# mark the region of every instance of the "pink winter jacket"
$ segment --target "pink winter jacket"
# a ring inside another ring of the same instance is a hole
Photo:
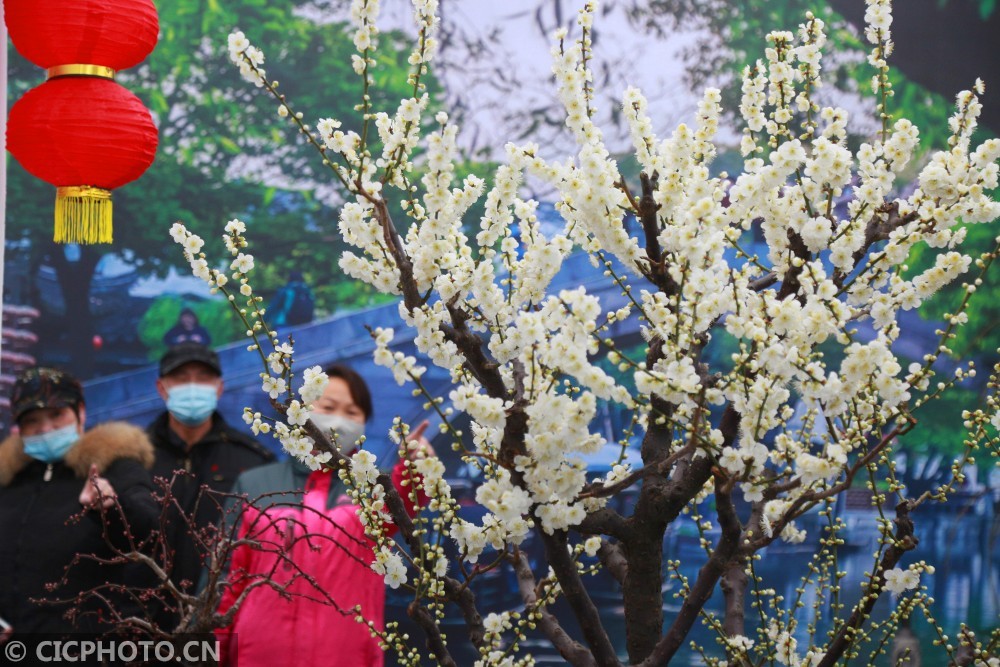
[[[224,593],[218,610],[224,614],[247,587],[255,585],[266,572],[271,580],[286,587],[292,598],[284,597],[268,585],[256,585],[242,603],[231,626],[217,631],[223,658],[220,664],[244,667],[273,667],[277,665],[321,665],[353,667],[382,667],[383,653],[365,625],[355,620],[355,605],[360,605],[363,616],[384,630],[385,580],[368,567],[373,560],[372,541],[366,537],[355,507],[344,494],[327,508],[332,474],[318,471],[308,475],[301,506],[278,505],[262,510],[247,505],[242,514],[238,537],[254,539],[260,547],[240,546],[234,551],[230,568],[231,586]],[[401,493],[411,517],[416,510],[401,483],[405,469],[401,461],[392,471],[392,482]],[[290,563],[280,557],[281,552],[288,553]]]

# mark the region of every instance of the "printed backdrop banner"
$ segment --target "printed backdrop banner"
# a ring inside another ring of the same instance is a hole
[[[235,0],[198,16],[194,0],[179,0],[161,4],[161,43],[126,83],[154,111],[162,139],[157,161],[146,175],[116,193],[116,233],[113,245],[59,246],[51,242],[51,191],[9,159],[1,395],[7,395],[12,374],[35,363],[64,367],[87,381],[88,401],[121,418],[143,421],[160,408],[151,366],[171,341],[200,339],[225,351],[229,420],[238,421],[241,405],[261,403],[254,355],[239,354],[243,331],[222,300],[192,276],[167,231],[179,219],[209,239],[217,238],[225,221],[237,215],[248,222],[251,239],[276,255],[258,257],[258,288],[269,297],[272,313],[308,297],[309,319],[286,328],[317,345],[311,354],[318,364],[344,358],[367,367],[373,385],[388,386],[386,373],[367,364],[368,343],[363,326],[384,301],[339,274],[336,211],[341,195],[315,171],[315,159],[294,149],[298,138],[280,125],[268,100],[257,94],[248,103],[247,88],[225,57],[226,36],[236,23],[269,53],[287,52],[286,62],[268,62],[280,80],[299,78],[306,84],[297,100],[308,117],[349,117],[359,86],[349,68],[350,38],[343,29],[347,3],[282,0],[272,4],[287,11],[286,26],[260,21],[256,2]],[[595,37],[596,115],[613,150],[628,152],[630,140],[617,109],[626,84],[639,85],[647,95],[657,132],[663,136],[681,121],[691,121],[704,84],[721,85],[729,109],[739,104],[735,74],[762,51],[766,28],[794,29],[808,7],[826,19],[834,51],[826,60],[824,101],[851,110],[853,135],[863,138],[876,130],[862,43],[857,36],[863,3],[844,0],[775,3],[618,0],[603,8]],[[441,29],[460,38],[445,40],[432,84],[462,126],[460,141],[473,162],[502,158],[504,142],[532,137],[547,155],[558,158],[571,150],[550,78],[551,35],[558,26],[572,26],[579,3],[562,0],[518,0],[449,13]],[[942,128],[954,94],[981,76],[989,87],[1000,84],[996,39],[1000,18],[990,2],[973,0],[909,0],[897,9],[894,26],[897,107],[921,125],[928,145],[944,140],[928,128]],[[379,65],[404,79],[410,5],[402,0],[385,1],[386,36],[382,51],[398,54],[397,64]],[[10,51],[8,99],[16,99],[45,78],[43,72]],[[1000,107],[988,93],[983,121],[991,132],[999,128]],[[720,170],[740,167],[732,150],[717,159]],[[721,136],[736,148],[740,129],[728,125]]]

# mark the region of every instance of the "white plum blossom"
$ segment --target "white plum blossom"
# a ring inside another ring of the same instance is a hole
[[[357,479],[362,480],[369,485],[374,484],[378,474],[378,470],[376,466],[376,460],[373,454],[365,450],[359,450],[351,456],[351,467],[353,476]]]
[[[189,235],[184,241],[183,245],[184,245],[186,251],[193,255],[199,253],[204,244],[203,240],[199,237],[195,235]]]
[[[531,507],[531,495],[525,490],[510,483],[509,474],[502,477],[488,480],[476,490],[476,501],[492,512],[502,521],[509,521],[518,519],[529,512]]]
[[[266,72],[262,67],[264,60],[263,52],[251,44],[243,32],[235,30],[228,37],[228,46],[229,58],[238,67],[243,78],[259,87],[263,86],[266,81]]]
[[[592,536],[585,541],[584,546],[584,552],[591,557],[595,557],[602,544],[601,538],[596,536]]]
[[[287,390],[287,385],[285,379],[268,375],[262,374],[262,390],[266,393],[273,399],[277,399],[279,395],[284,394]]]
[[[476,563],[486,545],[486,535],[483,529],[459,518],[451,524],[450,535],[457,545],[465,560],[471,563]]]
[[[912,590],[918,587],[920,579],[919,573],[911,569],[902,569],[898,567],[884,571],[885,585],[885,589],[891,593],[898,596],[908,590]]]
[[[238,219],[234,219],[226,223],[224,230],[228,234],[241,235],[246,232],[246,224]]]
[[[252,255],[241,253],[232,261],[231,269],[245,275],[254,269],[254,259]]]

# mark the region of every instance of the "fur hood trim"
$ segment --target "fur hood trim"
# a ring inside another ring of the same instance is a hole
[[[124,422],[108,422],[87,430],[65,456],[64,463],[74,470],[75,474],[82,479],[86,477],[91,464],[96,464],[99,473],[103,474],[112,463],[121,458],[131,458],[140,462],[147,470],[152,468],[154,460],[154,450],[152,444],[144,431],[138,427]],[[24,446],[20,435],[11,435],[0,444],[0,486],[7,486],[19,472],[33,460],[23,452]]]

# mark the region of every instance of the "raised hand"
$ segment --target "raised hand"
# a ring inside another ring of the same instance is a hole
[[[107,509],[114,505],[116,496],[115,490],[109,481],[105,478],[100,476],[96,464],[91,464],[90,469],[79,498],[79,502],[84,506],[91,509],[97,509],[99,505],[102,509]]]
[[[410,460],[414,460],[433,456],[437,456],[430,442],[424,435],[425,432],[429,426],[429,420],[423,420],[407,437],[407,456]]]

